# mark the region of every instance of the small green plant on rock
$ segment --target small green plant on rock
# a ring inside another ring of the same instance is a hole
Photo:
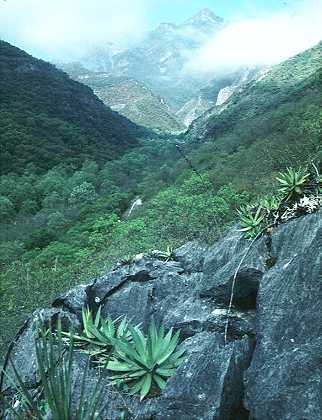
[[[17,400],[13,406],[8,404],[8,411],[12,414],[13,418],[43,420],[47,419],[58,420],[69,420],[73,419],[82,420],[93,420],[99,418],[100,413],[102,406],[102,395],[103,385],[102,380],[98,380],[95,385],[90,391],[86,390],[86,398],[85,395],[85,387],[88,369],[88,365],[82,375],[80,388],[79,399],[75,402],[73,394],[74,388],[73,381],[74,343],[71,338],[67,350],[63,338],[61,324],[59,319],[57,331],[54,335],[51,328],[47,329],[42,325],[39,326],[39,332],[38,337],[35,341],[37,368],[40,378],[40,387],[37,391],[28,389],[22,377],[12,362],[11,365],[16,379],[7,376],[17,394]]]
[[[248,207],[244,207],[237,211],[240,217],[241,227],[240,231],[244,233],[244,237],[247,239],[252,239],[257,237],[263,227],[264,216],[262,213],[262,206],[258,206],[258,208],[254,210],[254,209]]]
[[[102,355],[107,352],[107,357],[113,347],[114,339],[119,339],[130,340],[131,336],[129,328],[129,324],[126,318],[118,318],[114,320],[110,318],[104,319],[101,315],[101,306],[98,310],[94,319],[89,307],[82,309],[83,332],[79,334],[68,332],[63,334],[74,340],[76,344],[85,345],[91,345],[92,349],[89,351],[92,356]]]
[[[256,204],[241,208],[238,212],[245,239],[254,239],[260,235],[260,233],[278,224],[299,216],[305,214],[309,214],[318,210],[321,206],[321,177],[316,166],[312,162],[312,171],[305,168],[300,168],[297,170],[289,168],[277,177],[278,185],[278,194],[275,196],[264,197]]]
[[[174,250],[171,246],[167,246],[166,250],[164,251],[156,251],[152,252],[152,256],[156,256],[156,257],[165,261],[165,262],[169,262],[170,261],[175,260],[175,255]]]
[[[280,173],[278,178],[276,178],[279,184],[279,191],[284,195],[284,201],[287,201],[295,199],[300,196],[304,193],[307,182],[310,176],[310,174],[306,168],[300,168],[297,170],[291,168],[287,168],[286,172]]]
[[[176,368],[182,363],[185,350],[178,345],[180,331],[173,335],[173,331],[171,328],[166,335],[162,325],[158,331],[154,322],[151,321],[146,338],[137,327],[130,327],[132,342],[124,340],[115,340],[115,352],[114,356],[105,366],[107,369],[117,373],[112,378],[113,383],[123,387],[133,394],[139,393],[142,400],[148,395],[152,387],[155,386],[162,390],[166,384],[166,379],[170,377],[174,374]]]

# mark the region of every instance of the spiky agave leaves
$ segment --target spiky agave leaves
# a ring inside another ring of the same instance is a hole
[[[29,418],[40,420],[46,420],[48,417],[54,420],[69,420],[73,418],[80,420],[93,420],[98,418],[102,403],[102,398],[103,384],[100,378],[90,392],[85,389],[88,369],[88,364],[81,379],[79,399],[75,402],[73,396],[73,374],[74,352],[74,344],[73,339],[70,340],[68,348],[66,349],[63,341],[61,323],[59,318],[57,331],[55,335],[52,332],[51,328],[46,331],[42,325],[39,326],[39,335],[35,342],[37,368],[39,373],[41,386],[43,390],[40,399],[26,387],[22,378],[13,364],[12,365],[17,384],[11,378],[11,381],[18,394],[21,401],[21,409],[12,409],[10,410],[14,417],[22,419]]]
[[[279,190],[283,195],[286,202],[302,195],[303,195],[305,188],[307,182],[310,176],[310,174],[306,168],[300,168],[297,170],[291,168],[287,168],[286,172],[280,173],[278,177],[276,178],[280,186]]]
[[[240,231],[244,233],[244,237],[247,239],[253,239],[257,237],[263,228],[263,222],[266,216],[262,212],[262,206],[258,206],[255,210],[248,207],[244,207],[238,210],[238,213],[240,217],[241,227]]]
[[[99,348],[103,351],[113,346],[112,339],[119,338],[130,339],[129,325],[126,318],[118,318],[114,320],[110,318],[104,319],[101,315],[101,306],[98,310],[94,319],[89,307],[82,309],[83,331],[81,335],[69,333],[65,333],[66,336],[71,337],[78,343],[83,344],[91,344]]]
[[[171,246],[167,246],[166,250],[164,251],[156,251],[155,250],[154,255],[156,254],[158,258],[162,259],[166,262],[170,261],[175,259],[175,256],[173,248]],[[153,254],[152,255],[153,257]]]
[[[173,329],[171,329],[165,334],[164,327],[156,328],[154,321],[152,321],[149,327],[147,337],[145,337],[137,327],[129,327],[133,342],[128,342],[124,340],[115,340],[115,355],[106,365],[107,369],[118,373],[111,377],[114,384],[126,386],[131,394],[139,393],[142,400],[148,395],[153,384],[162,390],[165,387],[167,378],[171,377],[174,373],[177,367],[182,363],[185,350],[178,345],[180,330],[173,335]]]

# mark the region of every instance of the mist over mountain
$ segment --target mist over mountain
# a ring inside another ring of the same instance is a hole
[[[192,77],[184,69],[187,62],[205,42],[209,40],[226,25],[224,20],[216,15],[208,9],[204,9],[194,16],[181,24],[165,23],[160,24],[157,28],[147,33],[141,41],[127,50],[119,51],[114,46],[106,45],[102,48],[98,48],[80,60],[81,64],[90,70],[104,72],[118,77],[122,76],[133,78],[145,84],[156,94],[167,99],[174,108],[180,107],[197,92],[204,82],[204,77],[200,78],[196,75]]]

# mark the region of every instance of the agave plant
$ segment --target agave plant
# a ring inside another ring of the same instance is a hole
[[[241,208],[238,212],[240,219],[242,228],[239,230],[244,233],[244,237],[247,239],[252,239],[257,237],[262,229],[262,225],[265,217],[262,213],[262,206],[258,206],[256,213],[254,210],[247,207]]]
[[[283,173],[279,173],[279,177],[276,178],[280,185],[279,191],[283,194],[285,202],[302,195],[304,192],[304,190],[310,176],[310,175],[306,168],[301,168],[297,170],[291,168],[287,168],[286,172]]]
[[[105,366],[107,369],[117,373],[112,378],[112,382],[118,385],[125,386],[131,394],[139,393],[142,401],[148,394],[154,385],[162,390],[166,384],[166,379],[170,377],[174,374],[176,368],[182,363],[183,359],[184,349],[178,345],[180,331],[174,334],[172,328],[165,334],[164,327],[156,328],[154,321],[152,321],[149,327],[147,337],[144,336],[138,327],[130,327],[131,336],[133,341],[129,342],[124,340],[115,340],[115,354],[111,360]]]
[[[169,246],[168,245],[165,251],[155,251],[151,254],[154,255],[155,255],[159,258],[165,260],[165,262],[167,262],[171,260],[174,260],[175,256],[173,248]]]
[[[72,370],[74,358],[74,344],[71,338],[67,351],[64,346],[62,335],[61,323],[59,319],[57,332],[54,337],[51,330],[45,330],[43,326],[39,326],[39,335],[35,342],[37,367],[40,377],[42,392],[37,394],[28,389],[19,373],[13,363],[11,364],[16,380],[15,381],[7,375],[10,381],[15,389],[18,396],[18,404],[8,408],[14,418],[23,419],[29,418],[39,420],[44,420],[49,418],[53,420],[93,420],[99,417],[102,406],[102,394],[103,386],[102,379],[98,380],[92,391],[85,390],[88,367],[84,370],[80,385],[80,394],[79,399],[75,402],[73,396],[73,391]]]
[[[67,336],[74,339],[77,344],[91,344],[101,349],[94,354],[98,354],[104,352],[113,346],[112,340],[118,338],[122,338],[128,341],[131,337],[129,329],[129,325],[126,318],[120,319],[120,318],[113,320],[110,318],[104,319],[101,315],[101,306],[98,310],[94,319],[89,307],[82,309],[83,331],[81,335],[70,333],[63,333]]]
[[[264,198],[260,200],[260,203],[261,207],[269,213],[276,211],[279,209],[281,203],[281,199],[279,197],[275,196],[267,196],[269,197],[264,197]]]

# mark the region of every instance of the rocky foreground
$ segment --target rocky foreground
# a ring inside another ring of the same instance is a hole
[[[321,259],[322,237],[322,216],[321,212],[294,220],[275,229],[270,236],[261,237],[249,250],[250,242],[241,238],[241,233],[233,227],[222,240],[210,247],[197,243],[188,243],[175,251],[173,261],[163,261],[156,252],[153,256],[139,256],[131,263],[123,265],[86,285],[78,286],[56,300],[51,307],[36,311],[20,331],[8,354],[30,388],[37,384],[35,351],[33,341],[36,331],[36,320],[39,316],[54,323],[60,314],[66,325],[80,326],[82,308],[88,305],[94,313],[100,305],[103,315],[114,317],[124,315],[145,327],[152,318],[170,328],[180,329],[186,352],[186,360],[169,380],[163,393],[140,402],[137,397],[129,397],[107,383],[104,398],[106,405],[103,419],[196,419],[240,420],[244,419],[269,420],[316,420],[322,418],[322,268]],[[74,366],[75,398],[79,397],[79,379],[86,365],[86,354],[77,352]],[[86,387],[92,387],[98,375],[107,373],[91,367]],[[234,275],[243,257],[245,257],[236,277],[232,310],[228,311]],[[3,380],[3,390],[10,392],[9,384]],[[229,319],[227,341],[225,335],[227,316]]]

